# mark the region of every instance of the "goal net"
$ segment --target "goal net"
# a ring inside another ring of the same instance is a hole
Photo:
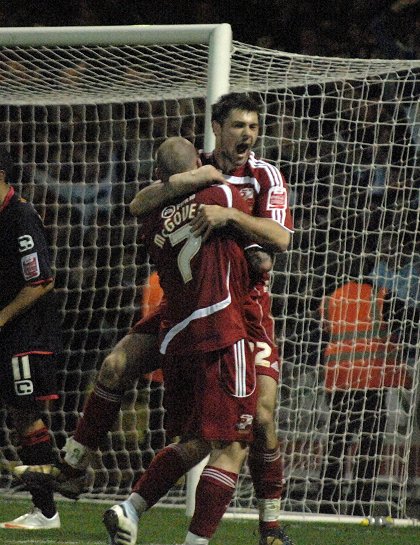
[[[233,42],[229,90],[252,93],[262,106],[261,133],[256,152],[278,166],[287,177],[296,231],[289,252],[277,258],[272,284],[273,306],[277,335],[283,354],[282,377],[279,392],[278,427],[285,467],[283,510],[305,514],[334,513],[342,515],[360,515],[359,491],[375,513],[403,518],[418,495],[420,480],[420,439],[415,419],[419,363],[418,342],[420,265],[418,232],[419,218],[419,61],[337,59],[294,55]],[[144,249],[137,241],[137,226],[127,207],[139,187],[152,179],[154,151],[168,136],[183,135],[200,148],[205,144],[208,55],[208,43],[160,43],[158,34],[147,45],[102,45],[6,44],[0,48],[0,141],[8,144],[21,169],[17,184],[25,196],[35,203],[44,219],[52,246],[65,343],[61,376],[62,396],[50,415],[58,449],[73,430],[102,359],[142,313],[141,287],[147,284],[150,269]],[[366,273],[394,294],[389,303],[388,331],[399,345],[397,365],[406,367],[408,378],[392,388],[383,384],[376,391],[377,402],[372,407],[369,391],[349,392],[333,405],[325,386],[325,334],[320,326],[319,310],[323,300],[351,277],[360,278]],[[139,474],[165,442],[161,383],[146,376],[125,398],[120,420],[101,446],[91,472],[90,497],[124,497]],[[236,511],[255,512],[255,499],[246,467],[231,507]],[[1,412],[0,447],[5,460],[18,460],[10,420]],[[185,504],[185,485],[181,482],[164,501],[173,504]],[[370,434],[356,422],[377,421]],[[1,481],[5,489],[12,483],[6,474]],[[367,452],[366,440],[374,437]]]

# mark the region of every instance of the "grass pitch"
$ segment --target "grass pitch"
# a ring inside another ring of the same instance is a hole
[[[0,529],[0,545],[106,545],[107,535],[101,521],[103,512],[107,508],[107,504],[90,502],[73,502],[61,501],[59,507],[62,527],[58,530],[40,531],[24,531]],[[411,545],[420,543],[420,527],[365,527],[349,524],[314,523],[304,522],[289,522],[286,529],[296,545]],[[189,521],[182,510],[154,508],[142,517],[139,532],[138,545],[171,545],[183,543]],[[256,521],[231,520],[223,520],[213,540],[211,545],[258,545],[258,540],[254,532],[257,527]],[[29,501],[4,498],[0,500],[0,517],[2,521],[13,519],[28,511],[31,505]]]

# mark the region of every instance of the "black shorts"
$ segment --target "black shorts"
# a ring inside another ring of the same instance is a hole
[[[2,385],[0,389],[0,397],[6,405],[18,408],[28,407],[28,403],[32,403],[36,400],[50,400],[58,398],[56,382],[56,355],[53,353],[40,351],[23,353],[12,355],[7,351],[0,349],[0,374]]]

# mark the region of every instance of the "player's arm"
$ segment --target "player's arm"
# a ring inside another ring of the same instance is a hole
[[[20,270],[22,277],[22,288],[17,294],[0,312],[0,328],[34,305],[37,301],[53,289],[54,285],[53,273],[51,269],[49,253],[43,225],[41,220],[32,207],[28,206],[22,208],[15,236],[16,252],[20,260]]]
[[[130,212],[135,216],[141,217],[146,215],[155,209],[170,203],[180,197],[186,196],[215,183],[224,183],[225,180],[221,172],[211,165],[206,165],[197,169],[182,173],[172,175],[167,183],[157,182],[150,185],[138,192],[130,204]]]
[[[52,290],[54,286],[52,278],[49,282],[33,285],[26,285],[9,304],[0,311],[0,328],[12,320],[20,314],[24,312],[38,301],[42,297]]]
[[[235,208],[226,208],[216,205],[203,205],[199,210],[196,216],[191,223],[193,233],[197,236],[208,236],[209,232],[213,229],[225,226],[229,223],[238,228],[243,232],[251,239],[265,248],[274,252],[285,252],[290,242],[290,232],[275,221],[269,218],[255,217],[247,214]]]

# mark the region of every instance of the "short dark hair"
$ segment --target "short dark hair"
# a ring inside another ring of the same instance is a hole
[[[231,111],[235,109],[250,112],[256,112],[259,117],[260,109],[260,105],[251,97],[242,93],[232,92],[221,96],[217,102],[212,107],[212,115],[211,120],[218,122],[221,126],[229,116]]]
[[[0,170],[4,171],[6,176],[6,180],[9,184],[12,180],[15,172],[15,166],[11,156],[5,145],[0,145]]]

